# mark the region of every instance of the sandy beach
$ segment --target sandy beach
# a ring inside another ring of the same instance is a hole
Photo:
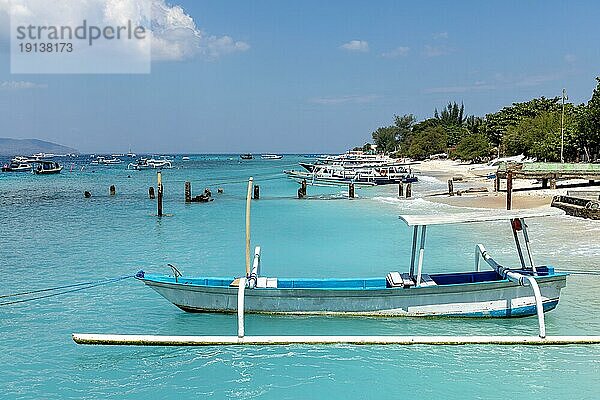
[[[502,209],[506,208],[506,195],[504,191],[494,193],[494,179],[477,176],[471,170],[483,164],[466,164],[450,160],[431,160],[422,162],[412,167],[415,173],[434,177],[444,182],[453,178],[455,196],[449,196],[447,192],[443,192],[426,195],[427,200],[444,204],[461,207],[479,208]],[[540,183],[530,180],[514,180],[514,187],[512,209],[526,209],[550,206],[553,196],[560,195],[565,195],[570,188],[540,189]],[[573,184],[586,182],[573,180],[560,182]],[[467,193],[470,189],[474,193]]]

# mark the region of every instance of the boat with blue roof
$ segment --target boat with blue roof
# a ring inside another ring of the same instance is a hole
[[[558,272],[551,266],[536,265],[531,254],[529,235],[524,219],[558,214],[553,210],[538,211],[517,211],[493,213],[469,213],[442,215],[404,215],[399,217],[412,229],[412,249],[406,272],[392,271],[379,277],[348,279],[281,278],[263,275],[260,266],[260,247],[256,247],[251,269],[247,239],[246,276],[210,277],[197,277],[185,276],[173,265],[173,275],[151,274],[140,271],[135,277],[181,309],[189,312],[236,313],[238,306],[239,285],[245,285],[245,313],[306,315],[489,317],[514,317],[540,315],[555,308],[559,301],[561,289],[566,286],[567,274]],[[463,223],[486,223],[499,220],[509,221],[521,265],[509,267],[496,262],[481,243],[475,246],[475,265],[470,271],[427,274],[424,262],[425,240],[428,226]],[[482,258],[490,270],[480,270]]]

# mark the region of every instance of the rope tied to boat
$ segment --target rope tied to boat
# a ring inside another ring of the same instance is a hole
[[[48,298],[60,295],[81,291],[99,286],[115,283],[126,279],[134,277],[134,275],[125,275],[127,276],[122,276],[94,281],[76,283],[34,290],[23,292],[0,295],[0,299],[28,296],[37,294],[37,296],[30,297],[22,299],[1,302],[0,306],[16,304]]]

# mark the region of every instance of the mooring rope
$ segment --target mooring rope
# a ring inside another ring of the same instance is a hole
[[[4,295],[0,295],[0,298],[5,298],[25,296],[38,293],[41,293],[71,288],[76,288],[64,291],[37,296],[24,299],[16,300],[0,303],[0,306],[4,306],[8,305],[21,303],[52,297],[64,294],[71,293],[99,286],[117,282],[126,279],[134,277],[134,275],[129,275],[96,281],[86,282],[41,289],[25,292],[16,293]]]
[[[573,275],[583,275],[600,276],[600,271],[573,271],[561,270],[557,270],[556,272],[572,274]]]

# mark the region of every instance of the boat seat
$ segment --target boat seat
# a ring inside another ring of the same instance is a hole
[[[277,288],[277,278],[258,277],[257,280],[256,287],[259,288]]]
[[[400,274],[400,273],[395,271],[387,274],[386,279],[387,287],[393,288],[398,287],[407,287],[414,286],[414,282],[408,273],[404,273]]]
[[[437,285],[435,281],[427,274],[422,274],[421,277],[421,287],[430,286],[435,286]]]

